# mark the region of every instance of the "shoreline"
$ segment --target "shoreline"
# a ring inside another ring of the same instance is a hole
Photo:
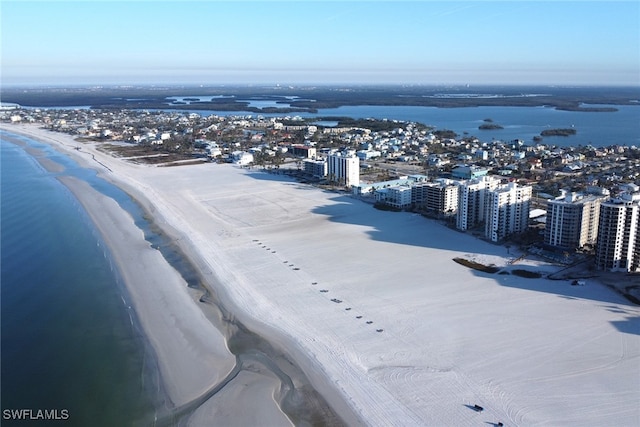
[[[564,420],[571,425],[596,424],[607,417],[595,407],[605,405],[632,420],[638,415],[635,403],[640,394],[628,373],[638,371],[632,360],[640,354],[637,330],[640,311],[609,290],[596,285],[578,288],[541,279],[520,279],[510,276],[490,276],[470,271],[450,261],[455,256],[477,257],[479,262],[505,263],[508,257],[503,249],[409,214],[389,216],[344,196],[327,193],[267,174],[213,165],[158,168],[128,164],[99,151],[91,144],[84,144],[80,152],[62,141],[73,141],[69,135],[51,133],[31,126],[31,139],[50,138],[68,154],[90,163],[89,152],[110,168],[101,170],[134,198],[141,197],[161,228],[171,227],[169,233],[212,287],[223,306],[232,308],[231,315],[256,333],[265,336],[295,362],[329,404],[349,425],[397,423],[405,424],[472,425],[502,421],[519,426]],[[590,398],[576,395],[575,388],[588,388],[600,395],[597,406]],[[477,402],[486,408],[481,416],[468,408]],[[26,125],[1,127],[17,134]],[[578,360],[566,347],[580,349]],[[614,355],[621,347],[622,357]],[[341,303],[329,299],[339,296]]]
[[[162,365],[160,370],[173,405],[178,406],[196,398],[205,392],[211,381],[217,382],[228,374],[234,366],[228,359],[228,353],[219,349],[227,348],[219,335],[212,329],[201,331],[206,324],[197,312],[190,310],[194,296],[183,279],[145,239],[129,215],[112,199],[94,190],[88,183],[74,177],[63,176],[58,178],[74,195],[83,207],[105,241],[118,268],[147,337],[158,354],[157,361]],[[187,332],[200,334],[194,338],[199,342],[188,342],[179,334]],[[199,364],[198,374],[188,366],[194,363]],[[196,354],[189,354],[190,349]],[[208,375],[214,380],[207,380]],[[191,317],[187,313],[196,314]]]
[[[231,314],[211,298],[209,286],[194,288],[188,285],[179,274],[160,254],[160,249],[149,243],[128,212],[121,208],[115,200],[100,193],[82,179],[64,175],[64,166],[45,157],[44,153],[19,141],[10,141],[21,146],[48,171],[63,175],[56,178],[71,192],[87,214],[104,240],[118,269],[144,334],[144,340],[149,342],[154,352],[154,363],[160,366],[158,373],[168,403],[156,413],[155,425],[170,425],[187,416],[187,425],[204,423],[213,416],[235,422],[266,422],[270,425],[292,425],[287,416],[304,419],[305,407],[287,401],[301,396],[289,396],[294,388],[292,381],[278,366],[290,364],[289,360],[275,364],[262,354],[233,356],[228,348],[229,340],[244,340],[250,348],[257,346],[268,352],[275,353],[268,343],[259,344],[263,338],[248,335],[242,324],[223,319]],[[154,208],[143,195],[132,196],[126,187],[107,180],[127,193],[147,216]],[[241,396],[252,401],[255,413],[243,414],[235,399]],[[330,419],[336,420],[321,403],[314,403],[316,416],[323,413]],[[173,235],[165,223],[163,228],[151,220],[150,227],[158,227],[158,232]],[[63,154],[69,155],[83,167],[95,167],[63,150]],[[12,130],[37,141],[55,146],[31,134]],[[280,407],[288,404],[291,414],[285,415]],[[242,385],[231,382],[239,375],[242,379]],[[218,400],[227,402],[228,408],[221,408]],[[306,384],[305,380],[295,379],[297,386]],[[190,262],[180,246],[177,251]],[[243,389],[250,383],[252,390],[248,393]],[[198,342],[194,342],[194,333],[201,336]],[[176,328],[173,322],[186,322]],[[109,169],[93,157],[99,166]],[[284,382],[291,384],[283,389]],[[188,341],[178,341],[185,336]],[[208,304],[208,308],[197,303]]]

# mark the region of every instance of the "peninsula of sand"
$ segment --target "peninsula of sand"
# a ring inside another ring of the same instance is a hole
[[[93,169],[134,197],[189,258],[226,314],[266,341],[291,362],[337,417],[332,420],[349,425],[400,426],[561,425],[565,426],[640,425],[640,308],[597,281],[587,279],[583,286],[572,286],[571,281],[520,277],[511,273],[515,268],[551,272],[561,268],[529,257],[521,259],[515,248],[491,244],[415,214],[380,211],[346,193],[325,191],[267,172],[211,163],[176,167],[145,166],[106,154],[96,143],[77,143],[71,136],[42,130],[36,125],[2,125],[9,132],[23,134],[50,145]],[[190,406],[189,425],[280,425],[305,424],[286,416],[280,404],[283,380],[256,361],[245,362],[248,368],[237,372],[237,362],[216,323],[198,296],[144,239],[130,217],[112,200],[74,179],[64,180],[87,209],[117,260],[141,324],[157,354],[162,381],[174,407]],[[452,261],[458,257],[500,267],[500,273],[479,272]]]

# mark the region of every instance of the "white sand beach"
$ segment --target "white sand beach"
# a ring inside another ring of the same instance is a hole
[[[70,177],[61,177],[62,181],[79,199],[100,231],[121,273],[141,324],[158,356],[162,378],[173,404],[178,406],[196,398],[208,390],[215,383],[225,377],[235,364],[235,359],[226,348],[223,335],[207,320],[202,312],[194,309],[193,297],[185,281],[144,238],[143,233],[134,223],[132,218],[113,200],[91,188],[86,182]]]
[[[640,426],[640,308],[596,281],[588,280],[586,286],[571,286],[570,282],[476,272],[452,261],[457,256],[512,269],[554,269],[530,258],[511,266],[515,249],[488,243],[414,214],[378,211],[344,193],[327,192],[261,171],[241,169],[233,165],[205,164],[166,168],[133,164],[100,152],[93,143],[77,143],[70,136],[39,129],[37,125],[3,125],[3,129],[33,137],[65,152],[96,170],[140,201],[200,270],[224,306],[242,323],[285,353],[305,374],[313,386],[348,425],[399,425],[468,426],[489,425]],[[152,297],[144,287],[132,290],[136,310],[160,358],[163,380],[176,404],[184,403],[213,385],[232,368],[234,361],[225,349],[219,333],[211,330],[195,299],[172,273],[156,271],[158,251],[121,242],[136,232],[109,201],[95,195],[95,204],[84,204],[96,223],[124,233],[107,242],[124,266],[134,251],[142,251],[146,269],[123,274],[126,280],[136,281],[134,274],[158,274],[161,290]],[[255,373],[240,378],[256,386],[260,397],[275,393],[275,379]],[[263,425],[285,425],[289,422],[268,403],[262,403]],[[217,411],[209,401],[192,418],[192,425],[205,425]],[[67,183],[77,194],[89,192],[78,183]],[[237,389],[227,396],[239,396],[248,393]],[[485,408],[480,413],[472,409],[475,403]]]

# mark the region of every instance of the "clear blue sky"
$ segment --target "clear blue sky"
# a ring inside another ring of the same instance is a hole
[[[199,84],[262,83],[297,84],[301,83],[480,84],[559,84],[640,85],[640,1],[443,1],[318,1],[77,1],[65,2],[57,1],[1,0],[1,84],[96,84],[191,83]]]

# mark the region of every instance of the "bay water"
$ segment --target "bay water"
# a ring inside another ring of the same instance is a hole
[[[446,108],[415,106],[380,106],[358,105],[324,109],[319,109],[317,113],[252,113],[243,111],[189,110],[164,110],[204,115],[270,117],[297,116],[305,118],[348,117],[358,119],[372,118],[415,122],[425,124],[437,130],[452,130],[460,137],[476,137],[482,142],[491,142],[497,140],[508,142],[518,139],[529,145],[535,144],[534,137],[539,137],[542,131],[559,128],[566,129],[574,129],[576,134],[568,136],[545,136],[541,143],[563,147],[583,145],[591,145],[597,147],[620,145],[640,147],[640,105],[585,105],[585,107],[600,107],[615,108],[616,111],[591,112],[587,111],[567,111],[545,106],[535,107],[490,107],[486,106]],[[488,120],[503,128],[497,129],[482,130],[478,128]]]
[[[333,109],[321,109],[322,116],[344,116],[358,118],[370,118],[411,121],[422,123],[440,130],[446,129],[455,131],[459,137],[473,136],[484,142],[499,140],[507,142],[519,139],[530,145],[534,144],[533,138],[545,130],[560,128],[570,128],[576,131],[576,135],[544,137],[541,143],[563,147],[583,145],[591,145],[595,147],[601,147],[613,145],[640,146],[640,106],[616,106],[598,106],[601,107],[614,107],[618,111],[604,112],[566,111],[548,107],[473,107],[447,108],[404,106],[345,106]],[[489,119],[493,124],[500,125],[503,129],[482,130],[478,128]]]

